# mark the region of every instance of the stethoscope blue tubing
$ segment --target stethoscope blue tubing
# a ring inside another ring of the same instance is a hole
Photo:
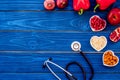
[[[67,64],[65,69],[68,71],[69,66],[74,65],[80,66],[79,67],[82,71],[84,80],[86,80],[86,72],[85,72],[83,67],[82,66],[82,65],[77,62],[71,62]],[[78,52],[81,54],[88,64],[90,68],[91,72],[91,76],[90,76],[89,80],[92,80],[94,76],[94,70],[91,63],[89,61],[85,55],[82,51]],[[67,73],[65,73],[67,78],[69,79],[67,80],[79,80],[77,78],[73,76],[74,79],[71,79]]]

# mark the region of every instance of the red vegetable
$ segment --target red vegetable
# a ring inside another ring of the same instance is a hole
[[[56,3],[58,8],[65,8],[68,4],[68,0],[57,0]]]
[[[101,10],[104,10],[108,8],[109,6],[116,2],[116,0],[96,0],[97,5],[95,6],[94,11],[94,13],[99,6],[100,11]]]
[[[76,12],[77,10],[80,15],[83,14],[83,11],[89,9],[90,7],[90,1],[88,0],[73,0],[73,7]]]
[[[107,18],[109,23],[112,25],[116,25],[120,24],[120,8],[113,8],[108,14]]]
[[[53,0],[45,0],[44,3],[44,5],[45,9],[49,10],[53,10],[55,7],[55,1]]]

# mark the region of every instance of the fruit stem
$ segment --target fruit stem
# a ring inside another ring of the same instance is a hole
[[[50,3],[48,3],[47,6],[50,7],[53,5]]]
[[[83,9],[79,9],[81,10],[77,13],[80,15],[82,15],[84,11]]]
[[[96,9],[101,5],[97,4],[94,8],[94,12],[96,12]]]

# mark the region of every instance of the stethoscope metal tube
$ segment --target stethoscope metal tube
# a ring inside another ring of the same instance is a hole
[[[50,64],[51,64],[57,67],[62,70],[68,75],[74,79],[74,76],[69,72],[57,64],[51,61],[51,58],[47,60],[44,62],[43,68],[47,67],[52,74],[59,80],[63,80],[58,76],[57,75],[54,71],[53,71],[49,65]]]

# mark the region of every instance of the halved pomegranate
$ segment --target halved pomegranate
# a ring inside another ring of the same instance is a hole
[[[44,5],[45,9],[49,10],[53,10],[55,7],[55,1],[53,0],[45,0],[44,3]]]
[[[106,21],[98,16],[99,15],[95,15],[91,17],[89,21],[90,26],[92,30],[93,31],[98,32],[96,31],[101,31],[106,28]]]
[[[109,37],[111,41],[116,42],[118,42],[120,39],[120,27],[116,28],[113,32],[112,31]]]

